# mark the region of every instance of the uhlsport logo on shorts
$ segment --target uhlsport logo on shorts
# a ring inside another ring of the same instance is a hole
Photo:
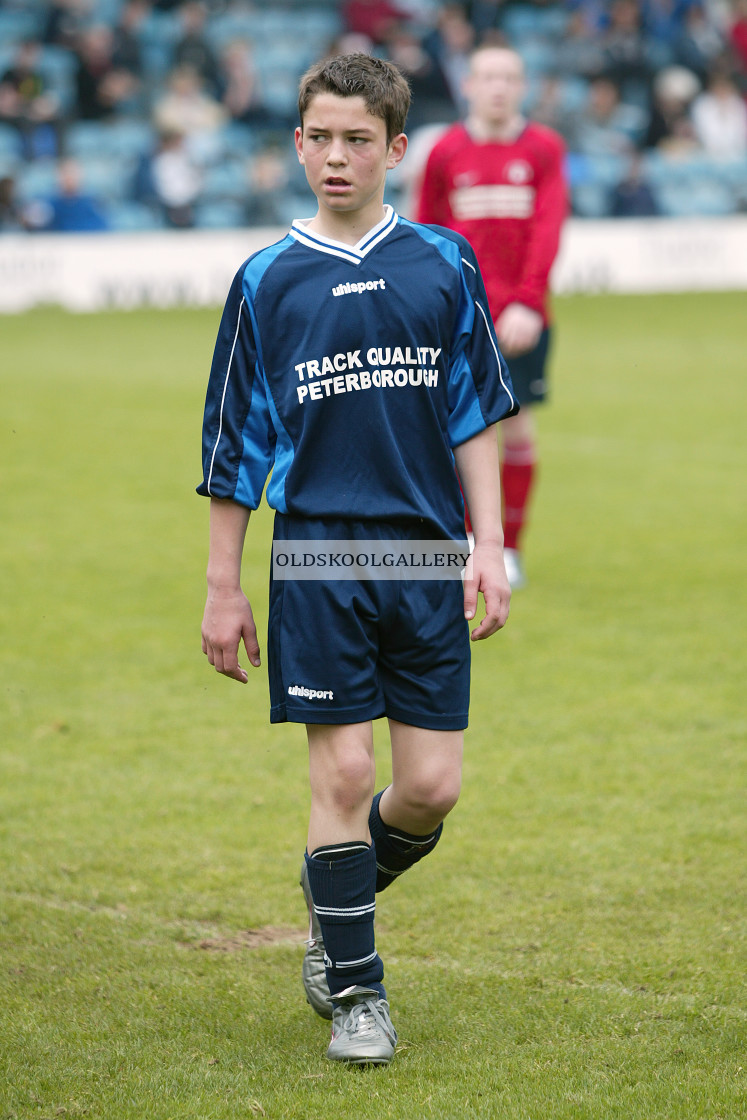
[[[367,540],[296,539],[273,542],[272,569],[273,580],[380,580],[391,581],[414,580],[459,580],[471,578],[470,548],[467,541],[439,540]]]
[[[332,690],[323,690],[311,689],[307,687],[298,685],[290,685],[287,690],[288,695],[310,700],[334,700],[334,694]]]

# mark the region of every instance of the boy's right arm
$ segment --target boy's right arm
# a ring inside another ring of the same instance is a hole
[[[208,591],[202,626],[202,649],[217,672],[243,683],[248,679],[247,673],[238,663],[239,644],[242,639],[251,664],[256,667],[260,665],[260,653],[251,606],[244,595],[240,585],[242,551],[250,514],[249,509],[232,501],[212,498],[210,506],[210,544],[207,574]]]

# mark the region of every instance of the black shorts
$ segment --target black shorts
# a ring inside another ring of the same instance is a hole
[[[517,399],[521,405],[530,405],[544,402],[547,394],[547,376],[546,369],[551,337],[551,329],[545,327],[536,346],[524,354],[507,359],[511,378]]]
[[[321,580],[271,579],[267,648],[272,722],[298,722],[312,724],[339,724],[363,722],[385,715],[403,723],[432,730],[461,730],[467,727],[470,683],[470,641],[468,624],[464,616],[463,589],[461,579]],[[415,540],[423,536],[421,523],[407,528],[376,523],[308,519],[276,514],[274,540]]]

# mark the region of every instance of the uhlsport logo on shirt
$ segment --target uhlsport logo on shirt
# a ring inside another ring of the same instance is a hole
[[[332,690],[323,690],[311,689],[307,687],[298,685],[290,685],[287,690],[288,695],[302,698],[310,700],[334,700],[334,694]]]
[[[339,296],[349,294],[360,294],[378,290],[385,291],[386,284],[383,278],[378,279],[358,282],[350,282],[340,283],[331,289],[333,296]]]

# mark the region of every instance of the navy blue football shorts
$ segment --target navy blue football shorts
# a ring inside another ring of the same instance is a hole
[[[267,648],[272,722],[298,722],[310,724],[341,724],[362,722],[385,716],[410,725],[435,730],[462,730],[468,725],[470,678],[470,644],[468,624],[464,617],[462,580],[322,580],[274,579],[271,574]],[[430,536],[421,523],[408,525],[309,519],[275,514],[275,540],[419,540]]]
[[[507,359],[511,378],[517,399],[521,405],[530,405],[544,402],[547,395],[547,362],[551,338],[551,330],[545,327],[536,346],[524,354]]]

